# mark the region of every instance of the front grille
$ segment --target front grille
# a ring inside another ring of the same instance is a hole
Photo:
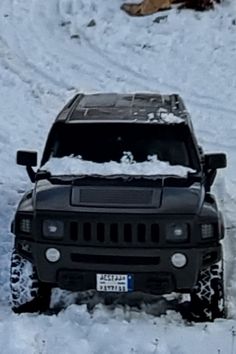
[[[79,245],[94,246],[119,247],[137,247],[154,246],[159,243],[159,225],[156,223],[147,222],[143,223],[128,223],[116,222],[112,223],[92,222],[76,222],[74,221],[70,223],[70,239],[75,242]]]

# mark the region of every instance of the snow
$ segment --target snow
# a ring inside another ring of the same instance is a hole
[[[195,171],[190,168],[178,165],[170,165],[169,163],[158,160],[156,155],[148,156],[147,161],[141,162],[137,162],[132,159],[132,154],[129,152],[124,152],[121,162],[112,161],[103,163],[98,163],[84,160],[80,157],[75,157],[71,156],[60,158],[51,158],[41,169],[50,172],[52,176],[69,175],[75,175],[92,176],[90,175],[107,176],[121,175],[128,176],[130,175],[135,176],[156,176],[173,175],[181,177],[186,177],[188,173],[194,173]]]
[[[88,314],[85,306],[72,305],[56,316],[21,315],[17,317],[6,311],[0,313],[5,317],[4,325],[0,322],[1,340],[2,344],[1,353],[7,354],[12,353],[45,353],[52,354],[56,352],[60,354],[69,353],[75,354],[84,353],[88,354],[131,353],[141,354],[145,353],[186,354],[192,353],[199,354],[199,347],[202,354],[221,353],[231,354],[232,342],[234,337],[232,336],[234,321],[230,320],[226,322],[218,321],[212,324],[199,324],[187,327],[178,314],[170,311],[167,315],[155,318],[143,312],[124,310],[118,307],[114,310],[108,310],[99,305],[93,315]],[[9,341],[9,329],[11,329],[11,337],[17,340]]]
[[[184,120],[180,117],[179,117],[172,113],[167,112],[164,108],[159,108],[156,112],[148,113],[148,121],[156,122],[164,124],[179,124],[183,122]]]
[[[130,18],[119,9],[124,0],[52,0],[48,1],[32,0],[2,0],[0,4],[0,105],[1,109],[0,150],[1,169],[0,174],[0,205],[1,209],[0,230],[0,354],[33,353],[110,353],[150,353],[167,354],[210,353],[231,354],[236,353],[235,333],[236,323],[236,224],[235,220],[236,200],[236,140],[235,104],[236,100],[236,6],[234,0],[226,0],[213,11],[198,13],[188,10],[179,12],[175,7],[171,10],[143,18]],[[11,312],[9,302],[9,271],[10,255],[13,239],[10,233],[10,224],[23,191],[31,187],[25,169],[15,165],[15,151],[21,148],[38,150],[40,157],[48,130],[60,108],[76,91],[91,92],[144,92],[179,93],[183,98],[191,114],[198,138],[206,151],[222,151],[228,154],[228,168],[218,174],[215,189],[226,219],[227,233],[225,240],[225,276],[228,315],[227,319],[203,324],[187,324],[176,311],[170,310],[165,314],[155,316],[148,306],[139,311],[131,306],[120,305],[110,308],[98,303],[90,314],[84,305],[71,304],[57,315],[48,316],[33,314],[16,315]],[[152,21],[161,16],[167,16],[166,20],[159,23]],[[96,23],[94,27],[86,27],[93,18]]]

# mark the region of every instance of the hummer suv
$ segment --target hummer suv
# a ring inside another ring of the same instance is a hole
[[[15,241],[11,263],[11,277],[12,307],[15,312],[22,312],[31,303],[37,309],[46,308],[49,304],[51,288],[56,287],[76,291],[95,290],[102,293],[113,292],[117,293],[138,291],[154,294],[167,294],[172,292],[189,293],[191,300],[191,312],[194,319],[211,320],[224,315],[223,262],[221,241],[224,236],[223,219],[211,190],[218,168],[226,168],[226,157],[223,153],[205,154],[197,142],[190,117],[180,96],[175,94],[163,95],[152,93],[119,94],[115,93],[99,93],[95,94],[77,94],[60,112],[50,130],[40,165],[37,171],[33,169],[37,164],[37,151],[17,151],[17,163],[26,167],[34,188],[25,194],[20,202],[12,225]]]

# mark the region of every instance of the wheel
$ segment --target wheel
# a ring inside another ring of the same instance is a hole
[[[214,319],[224,317],[224,292],[223,269],[223,261],[221,261],[216,264],[208,267],[200,271],[199,277],[196,285],[190,294],[191,298],[190,309],[192,320],[197,321],[213,321]]]
[[[11,263],[10,278],[10,283],[12,303],[12,309],[15,313],[30,312],[44,312],[49,308],[51,292],[51,287],[48,285],[40,282],[38,278],[35,266],[32,263],[21,256],[15,248],[12,253]]]

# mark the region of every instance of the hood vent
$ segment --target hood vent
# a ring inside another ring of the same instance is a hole
[[[73,187],[72,189],[71,204],[75,206],[94,206],[105,207],[109,206],[114,207],[160,207],[161,189],[146,188],[142,188],[102,187]]]

